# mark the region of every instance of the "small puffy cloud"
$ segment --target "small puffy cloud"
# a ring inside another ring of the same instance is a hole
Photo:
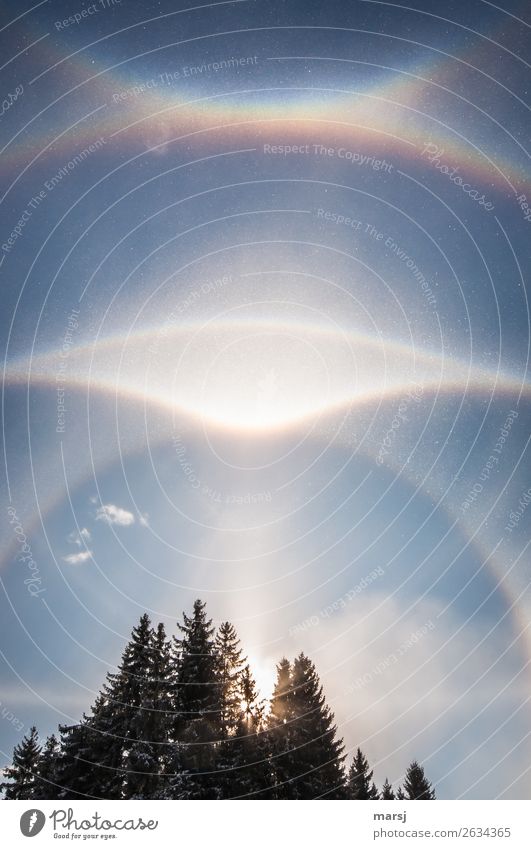
[[[98,508],[96,515],[96,520],[104,521],[111,525],[128,526],[135,523],[135,518],[134,514],[124,509],[112,504],[105,504]]]
[[[92,558],[92,551],[86,550],[77,553],[65,556],[63,559],[65,562],[71,565],[78,565],[87,561]]]
[[[86,543],[90,542],[91,538],[91,534],[87,528],[82,528],[79,532],[73,531],[69,534],[67,540],[71,543],[81,547]]]
[[[147,513],[143,513],[145,514],[140,513],[138,518],[139,522],[139,524],[143,527],[149,527],[149,516]]]

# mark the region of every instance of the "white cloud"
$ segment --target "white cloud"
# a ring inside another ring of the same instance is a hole
[[[86,550],[73,554],[64,557],[63,560],[69,564],[73,565],[77,565],[83,563],[92,558],[92,551]]]
[[[135,518],[134,514],[124,509],[112,504],[106,504],[99,507],[96,513],[96,520],[102,520],[111,525],[129,526],[135,523]]]
[[[149,527],[149,516],[147,513],[141,514],[143,513],[139,513],[139,517],[138,518],[139,522],[142,527]]]
[[[82,528],[79,532],[73,531],[68,535],[67,540],[71,543],[77,545],[78,547],[82,547],[84,543],[88,543],[91,539],[91,534],[87,528]]]

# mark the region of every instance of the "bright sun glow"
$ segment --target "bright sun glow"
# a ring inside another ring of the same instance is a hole
[[[154,396],[178,414],[184,412],[199,418],[204,425],[249,431],[271,431],[303,424],[307,429],[324,414],[367,398],[382,396],[394,388],[410,385],[413,381],[438,382],[442,379],[441,363],[406,345],[388,342],[384,345],[379,339],[359,333],[345,333],[334,327],[292,323],[250,321],[244,322],[213,322],[201,327],[171,328],[155,337],[154,356],[146,361],[144,344],[133,337],[122,360],[118,383],[121,387],[131,385],[148,400]],[[444,378],[456,377],[461,370],[455,364],[445,363]],[[138,384],[143,373],[143,388]]]
[[[318,413],[329,404],[330,384],[326,359],[317,347],[304,338],[280,334],[257,333],[243,336],[233,341],[212,346],[211,361],[200,376],[194,398],[201,417],[223,425],[249,429],[265,429],[276,428]]]
[[[276,676],[275,661],[269,660],[253,655],[248,655],[248,661],[257,687],[259,691],[259,699],[264,699],[269,700],[273,691]]]
[[[270,432],[301,425],[307,429],[323,415],[368,401],[377,402],[386,396],[403,392],[414,386],[431,387],[467,385],[472,377],[466,365],[447,357],[435,357],[412,346],[353,332],[347,334],[330,327],[292,323],[274,325],[270,322],[249,320],[245,322],[217,322],[204,325],[172,326],[140,332],[127,337],[104,338],[94,347],[72,348],[69,357],[69,378],[92,392],[103,391],[122,399],[169,409],[177,420],[183,415],[197,419],[203,426],[254,432]],[[48,374],[56,355],[44,355],[31,361],[32,380]],[[496,374],[475,369],[473,376],[476,385],[491,386],[498,378]],[[25,378],[24,364],[13,376]]]

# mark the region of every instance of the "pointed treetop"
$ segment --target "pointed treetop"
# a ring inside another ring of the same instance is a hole
[[[383,800],[395,800],[396,797],[391,785],[386,776],[383,786],[380,798]]]
[[[413,761],[408,768],[404,782],[404,789],[407,799],[424,800],[435,800],[435,792],[431,784],[426,777],[423,767],[419,765],[418,761]]]
[[[39,742],[39,737],[36,727],[32,726],[19,744],[14,747],[12,764],[4,769],[4,776],[10,780],[0,784],[0,790],[5,790],[5,798],[9,800],[18,799],[28,799],[33,798],[33,791],[38,771],[38,767],[42,751]]]
[[[348,774],[348,786],[349,798],[361,800],[371,800],[378,799],[379,795],[376,786],[372,780],[374,771],[370,770],[368,761],[359,747],[356,752]]]

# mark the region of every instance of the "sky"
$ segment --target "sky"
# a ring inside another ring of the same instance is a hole
[[[277,660],[304,651],[314,660],[348,752],[361,745],[379,781],[399,782],[412,758],[422,762],[440,798],[529,798],[531,794],[530,420],[528,264],[531,220],[531,184],[528,157],[529,13],[525,2],[418,2],[414,5],[364,0],[324,3],[271,0],[188,5],[181,2],[4,2],[0,14],[2,97],[0,132],[2,412],[2,476],[0,488],[0,756],[5,763],[21,734],[35,722],[43,736],[87,710],[143,611],[175,633],[177,621],[200,596],[216,624],[229,618],[236,626],[264,697],[271,693]]]

